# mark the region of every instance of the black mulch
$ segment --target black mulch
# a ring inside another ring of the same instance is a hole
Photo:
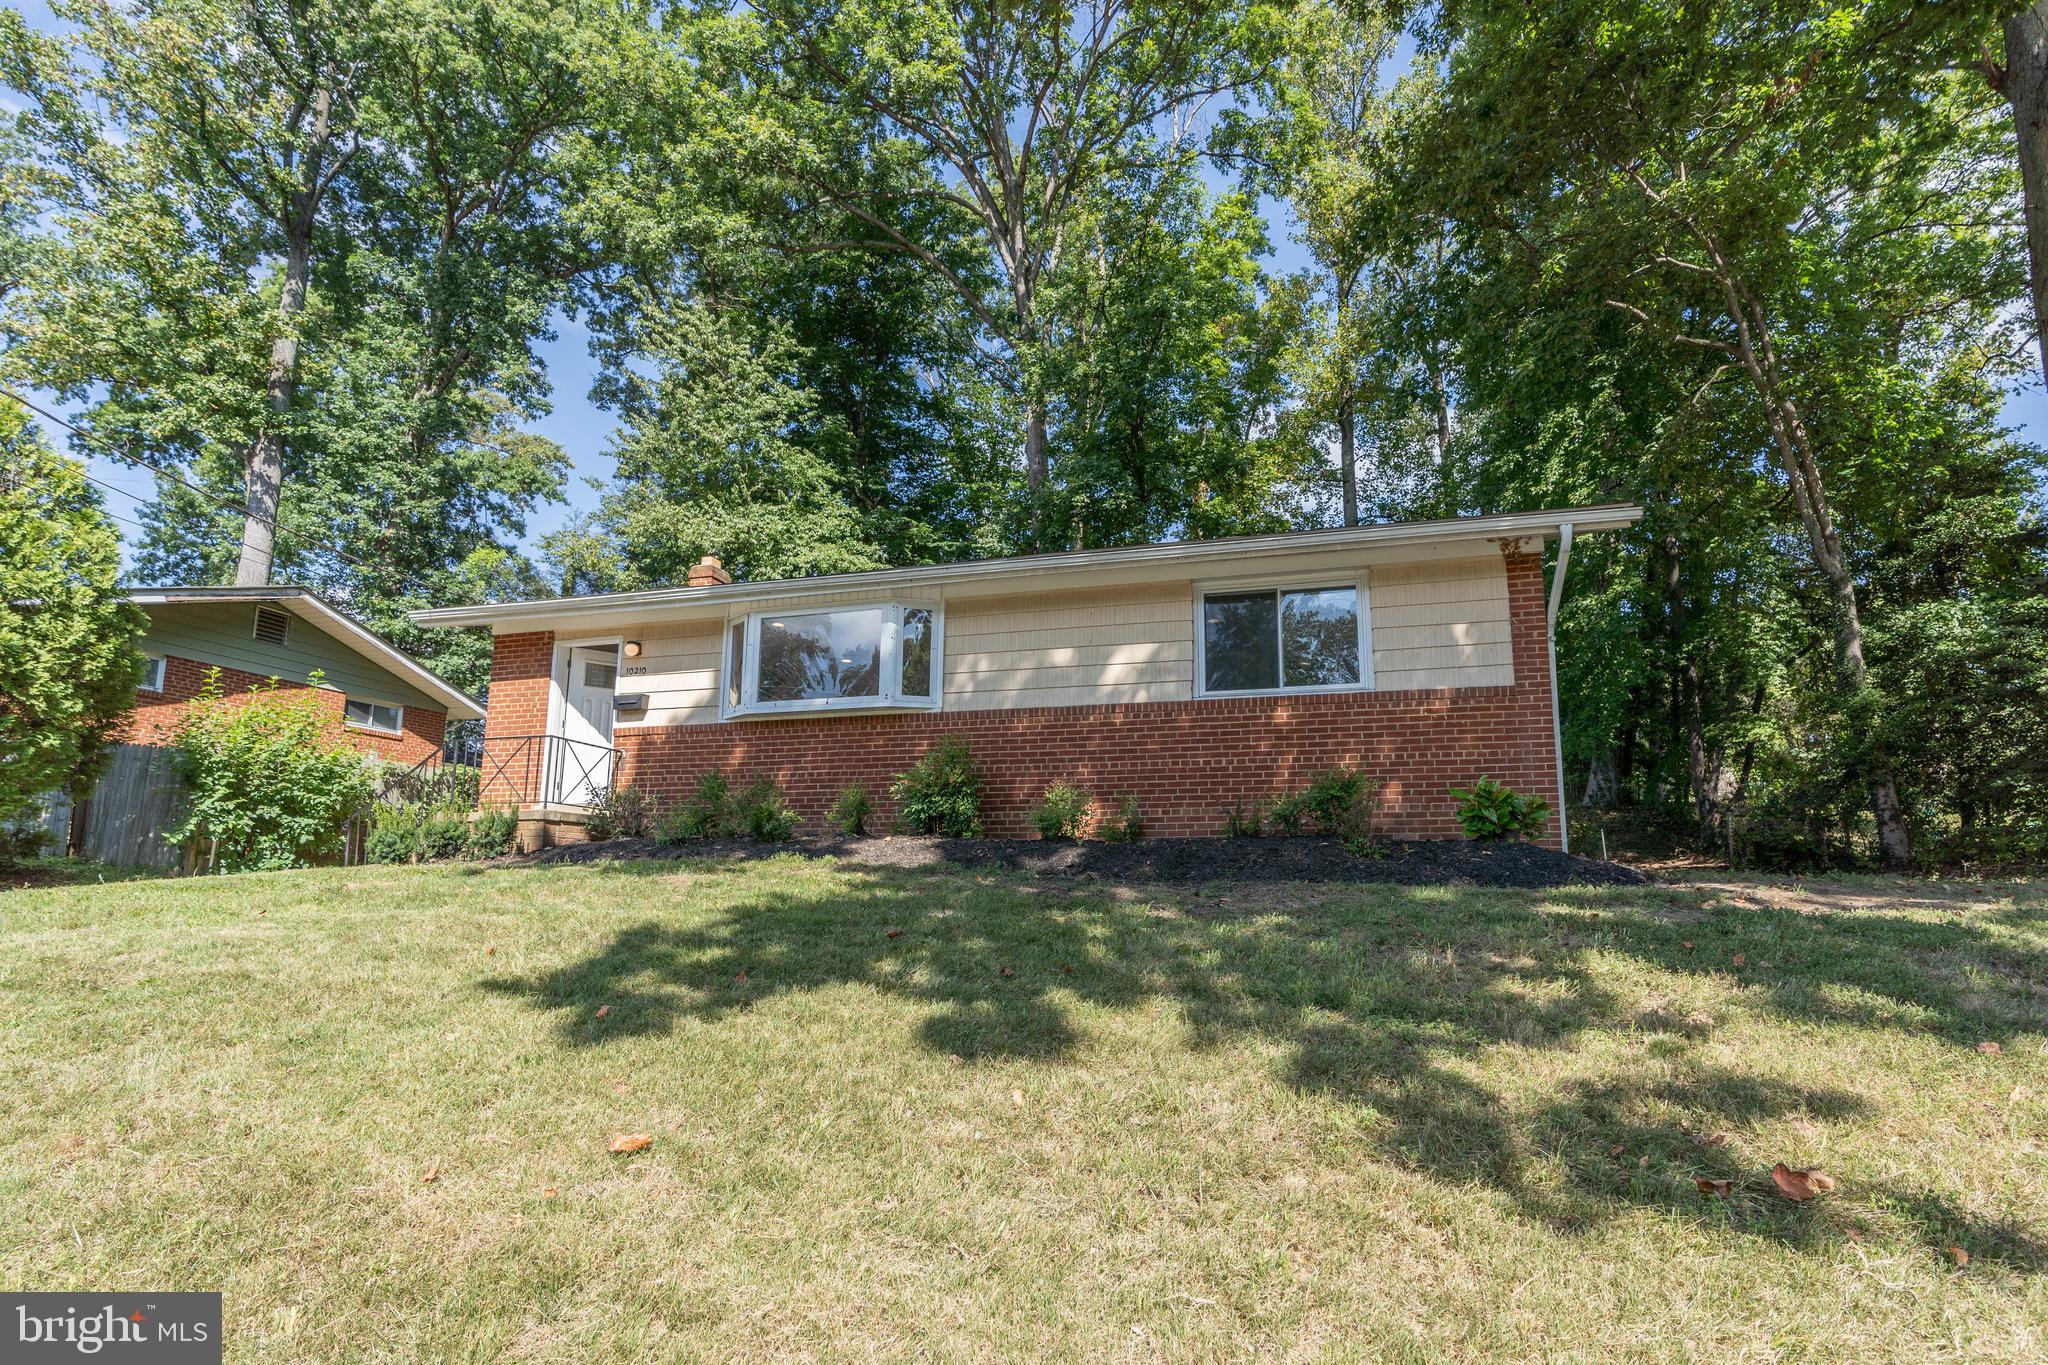
[[[812,836],[777,845],[741,840],[712,840],[676,846],[641,838],[553,847],[524,859],[533,865],[652,858],[756,859],[782,853],[838,857],[860,865],[897,868],[997,868],[1055,877],[1139,883],[1318,882],[1547,888],[1568,885],[1644,885],[1653,879],[1630,867],[1573,856],[1525,843],[1481,843],[1453,840],[1391,843],[1384,857],[1362,858],[1326,838],[1202,839],[1148,839],[1129,844],[895,836],[859,839]]]

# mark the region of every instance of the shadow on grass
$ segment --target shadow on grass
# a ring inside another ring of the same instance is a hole
[[[774,996],[854,983],[924,1005],[919,1044],[967,1060],[1063,1060],[1081,1045],[1075,1006],[1129,1007],[1160,998],[1174,1001],[1196,1050],[1252,1037],[1286,1047],[1285,1082],[1339,1099],[1367,1118],[1366,1133],[1387,1159],[1451,1184],[1476,1183],[1508,1195],[1527,1216],[1564,1229],[1587,1227],[1630,1206],[1725,1220],[1745,1233],[1804,1248],[1829,1244],[1858,1230],[1855,1201],[1796,1206],[1770,1195],[1768,1178],[1704,1135],[1776,1119],[1846,1120],[1871,1113],[1870,1100],[1837,1085],[1792,1083],[1711,1064],[1695,1053],[1716,1022],[1684,1004],[1619,997],[1591,967],[1594,954],[1612,954],[1740,992],[1744,1008],[1797,1027],[1831,1022],[1897,1030],[1963,1045],[2018,1030],[2048,1031],[2048,958],[1965,922],[1932,922],[1872,911],[1843,914],[1710,906],[1670,892],[1572,890],[1548,893],[1312,888],[1247,897],[1181,889],[1140,901],[1090,889],[941,872],[841,871],[827,890],[803,889],[710,864],[682,866],[703,892],[730,878],[731,902],[685,928],[654,917],[619,932],[598,951],[531,976],[483,983],[559,1015],[561,1041],[575,1048],[670,1032],[682,1018],[712,1022]],[[1869,1201],[1937,1250],[1953,1245],[2031,1274],[2048,1268],[2048,1244],[2028,1225],[1982,1221],[1929,1192],[1873,1192]],[[1485,1078],[1517,1066],[1513,1049],[1570,1051],[1592,1032],[1638,1035],[1657,1066],[1632,1066],[1626,1079],[1567,1082],[1532,1107],[1494,1088]],[[642,863],[595,869],[598,876],[660,879],[678,866]],[[1733,1199],[1703,1201],[1695,1178],[1735,1180]]]

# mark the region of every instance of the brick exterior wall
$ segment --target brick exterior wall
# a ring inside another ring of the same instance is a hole
[[[329,730],[365,753],[374,752],[383,760],[412,764],[442,750],[446,721],[445,712],[412,705],[404,707],[403,734],[395,736],[346,726],[344,719],[344,693],[330,689],[316,689],[316,695],[329,713]],[[137,704],[117,738],[121,742],[149,745],[168,744],[177,724],[203,687],[208,664],[175,656],[166,656],[162,692],[138,692]],[[245,701],[250,689],[267,683],[266,677],[224,667],[220,677],[229,705]],[[302,683],[282,679],[280,689],[312,690]]]
[[[550,631],[495,636],[493,644],[493,658],[485,725],[485,745],[480,798],[484,806],[536,799],[542,745],[529,737],[544,735],[548,721],[554,636]]]
[[[1380,830],[1394,837],[1460,837],[1449,789],[1486,775],[1555,802],[1556,779],[1541,555],[1506,555],[1515,681],[1512,686],[1202,700],[1105,706],[882,715],[819,715],[618,731],[622,775],[663,804],[689,789],[700,774],[717,768],[739,783],[766,776],[780,783],[811,829],[818,829],[835,794],[849,782],[864,782],[878,803],[881,828],[893,818],[888,785],[942,734],[967,740],[985,774],[984,824],[992,836],[1028,835],[1027,813],[1052,781],[1073,779],[1105,803],[1112,794],[1135,793],[1151,836],[1220,835],[1226,807],[1295,791],[1321,768],[1354,764],[1385,783]],[[487,733],[494,736],[537,735],[545,727],[553,636],[536,632],[497,638]],[[1555,820],[1543,842],[1557,846]],[[504,781],[499,799],[518,794]]]

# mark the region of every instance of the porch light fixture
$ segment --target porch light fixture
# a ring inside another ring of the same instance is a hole
[[[630,659],[638,659],[642,653],[642,643],[638,640],[625,640],[622,646],[623,656]]]

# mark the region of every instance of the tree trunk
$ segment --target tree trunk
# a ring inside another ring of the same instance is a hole
[[[1356,425],[1355,402],[1348,390],[1338,406],[1337,419],[1339,437],[1343,511],[1343,526],[1356,527],[1359,523],[1357,474],[1356,463]]]
[[[2037,340],[2044,377],[2048,380],[2048,0],[2042,0],[2004,22],[2005,68],[1993,78],[2012,106],[2024,195],[2024,209]]]
[[[261,434],[248,450],[245,473],[245,524],[234,586],[264,586],[269,583],[275,555],[275,537],[283,472],[284,434],[276,427]],[[298,328],[308,289],[311,254],[310,240],[295,237],[288,246],[285,275],[278,307],[278,333],[272,343],[266,390],[269,408],[281,427],[294,403],[299,345]]]

